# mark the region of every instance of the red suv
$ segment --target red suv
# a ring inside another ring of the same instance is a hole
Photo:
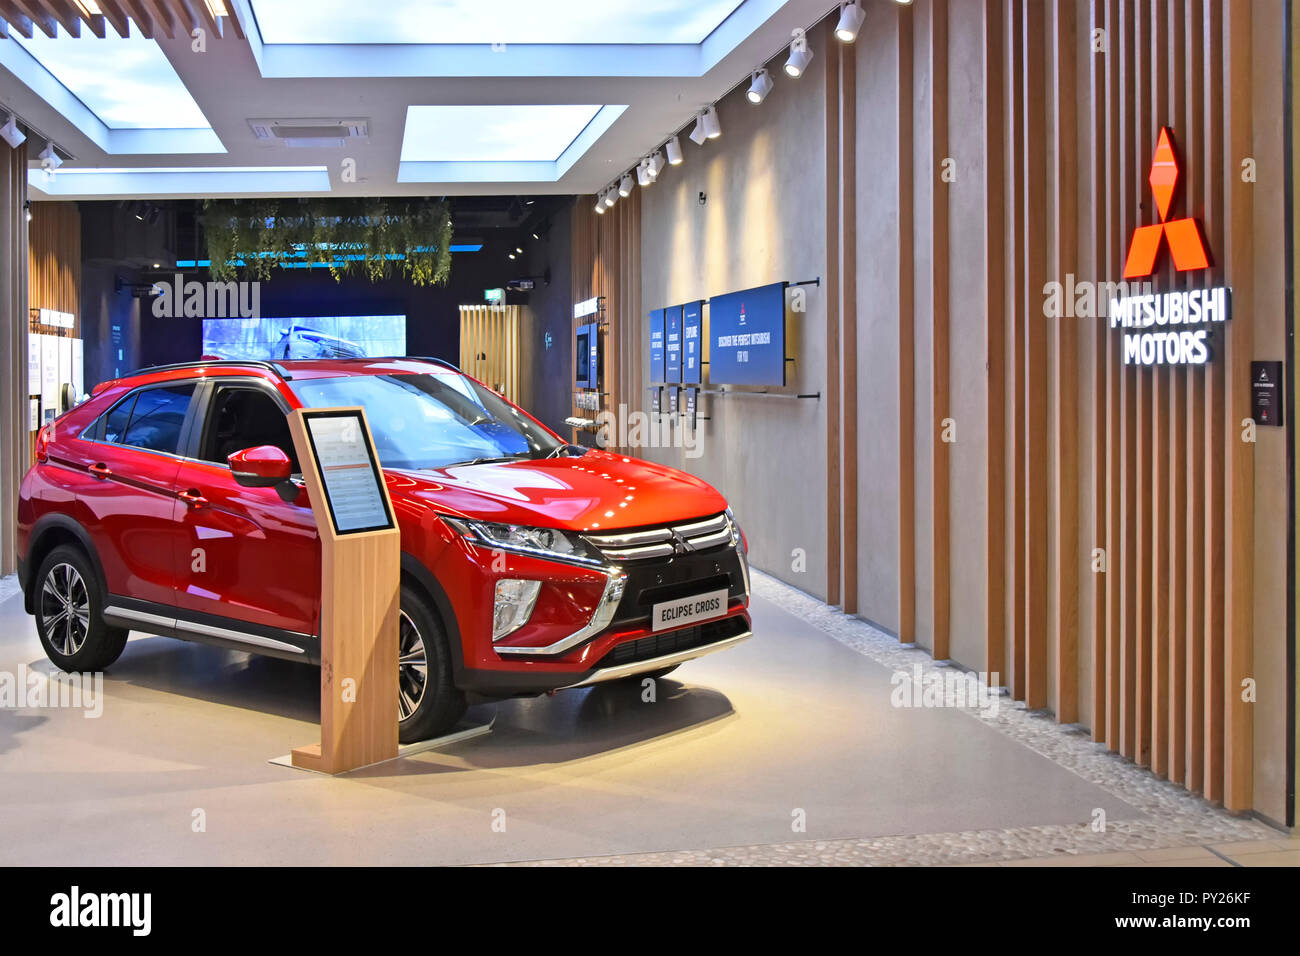
[[[399,358],[276,362],[209,362],[154,368],[97,386],[92,397],[41,430],[19,500],[19,577],[48,658],[64,670],[99,671],[119,658],[130,629],[319,664],[320,548],[285,416],[296,407],[364,406],[401,529],[400,736],[404,743],[445,732],[461,717],[468,699],[525,696],[637,675],[662,675],[683,662],[749,638],[747,544],[723,497],[705,482],[669,467],[569,444],[491,389],[438,360]]]

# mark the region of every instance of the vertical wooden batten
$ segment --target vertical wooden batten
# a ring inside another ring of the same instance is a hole
[[[898,390],[899,398],[899,543],[898,566],[899,588],[899,641],[905,643],[914,642],[916,637],[915,618],[915,307],[914,195],[913,76],[913,11],[909,5],[898,8],[898,135],[899,261],[898,284],[899,312]]]
[[[929,131],[935,168],[931,172],[932,193],[930,235],[931,251],[930,293],[932,305],[931,361],[932,539],[931,545],[933,656],[937,661],[949,658],[950,618],[950,445],[944,436],[944,423],[952,414],[950,402],[949,333],[949,187],[941,178],[942,163],[948,155],[948,0],[933,0],[930,12],[929,62],[931,94],[931,127]]]

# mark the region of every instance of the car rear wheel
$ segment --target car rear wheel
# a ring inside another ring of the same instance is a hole
[[[404,744],[435,737],[450,731],[465,712],[466,706],[464,695],[452,682],[452,668],[446,637],[436,615],[422,594],[405,584],[401,590],[399,622],[398,700],[399,710],[399,741]]]
[[[79,548],[69,545],[61,545],[50,552],[41,564],[36,579],[35,613],[39,638],[49,659],[60,668],[69,672],[102,670],[116,661],[124,649],[128,636],[128,630],[108,626],[103,620],[103,590],[91,562]]]

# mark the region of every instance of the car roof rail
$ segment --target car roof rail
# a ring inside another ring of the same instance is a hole
[[[118,377],[125,378],[165,371],[220,367],[252,367],[263,368],[272,372],[287,382],[292,380],[292,376],[281,364],[263,360],[206,360],[146,366]]]

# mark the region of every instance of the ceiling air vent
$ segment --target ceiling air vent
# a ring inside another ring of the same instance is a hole
[[[368,119],[332,119],[249,119],[248,123],[255,137],[269,145],[277,145],[294,148],[337,148],[351,142],[368,140]]]

